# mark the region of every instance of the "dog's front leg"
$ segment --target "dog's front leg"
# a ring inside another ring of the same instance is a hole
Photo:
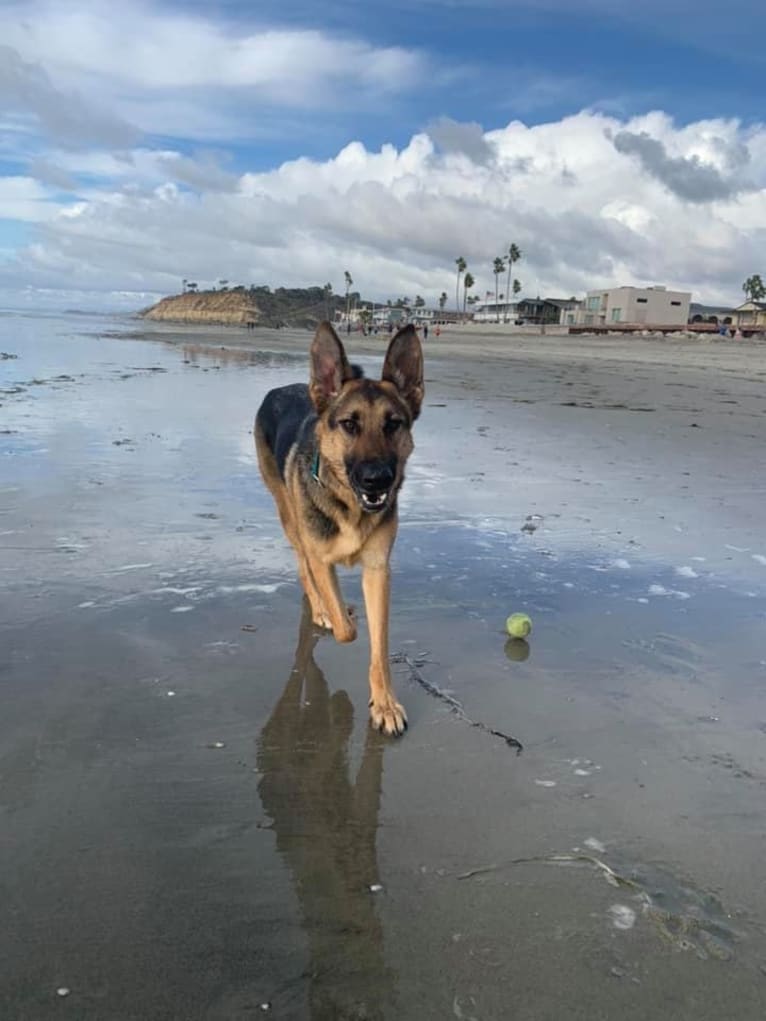
[[[354,641],[357,635],[356,622],[352,610],[346,606],[343,600],[334,566],[325,563],[318,559],[310,558],[307,564],[323,607],[326,612],[335,640],[341,643],[346,643]]]
[[[388,633],[390,590],[390,571],[387,555],[383,563],[372,560],[363,564],[362,584],[369,630],[371,653],[369,678],[370,686],[370,716],[373,727],[389,735],[401,735],[407,727],[407,718],[404,708],[397,701],[392,685],[388,646]]]

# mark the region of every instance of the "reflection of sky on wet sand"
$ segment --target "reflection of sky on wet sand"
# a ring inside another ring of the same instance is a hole
[[[165,570],[178,554],[173,536],[184,535],[197,557],[206,555],[200,544],[212,541],[200,527],[208,513],[207,530],[215,533],[216,559],[233,562],[245,555],[250,570],[254,560],[239,541],[238,527],[255,533],[257,563],[267,571],[279,568],[284,550],[269,505],[255,474],[250,427],[253,413],[266,389],[303,375],[305,358],[235,349],[215,350],[191,343],[181,348],[135,342],[126,344],[94,331],[102,324],[84,321],[94,332],[79,337],[82,322],[54,322],[58,336],[39,331],[33,319],[3,321],[7,334],[4,347],[20,346],[22,357],[0,363],[4,388],[21,384],[25,390],[4,400],[6,485],[32,485],[40,499],[52,500],[72,484],[79,489],[78,515],[84,528],[92,505],[91,533],[109,520],[109,548],[152,547],[152,560]],[[566,447],[577,448],[577,439],[561,433],[530,432],[518,409],[504,419],[501,408],[467,394],[443,407],[426,407],[401,501],[404,531],[424,521],[455,522],[513,540],[518,532],[528,541],[516,551],[544,549],[553,556],[592,549],[595,566],[610,559],[631,564],[639,557],[667,556],[671,547],[679,558],[676,570],[711,575],[721,572],[746,574],[757,583],[763,567],[758,547],[727,527],[713,534],[701,510],[691,524],[680,493],[668,485],[662,514],[646,507],[657,495],[625,470],[605,492],[605,481],[579,463],[593,456],[586,447],[570,460]],[[223,500],[227,503],[225,521],[213,516]],[[669,589],[685,592],[687,576]],[[361,358],[371,372],[376,361]]]
[[[0,583],[6,595],[2,637],[13,653],[3,674],[7,713],[0,735],[0,758],[10,779],[3,796],[25,820],[20,843],[31,854],[55,820],[62,850],[42,853],[71,913],[96,911],[73,863],[81,843],[99,848],[112,939],[124,907],[118,879],[130,861],[129,896],[158,910],[163,926],[207,960],[211,932],[224,932],[226,988],[218,1017],[273,999],[289,1016],[316,995],[316,1015],[343,992],[328,973],[343,958],[354,997],[376,1016],[369,985],[392,981],[380,1017],[506,1016],[511,988],[538,1019],[562,1017],[561,973],[595,1016],[661,1017],[669,990],[706,993],[694,1017],[753,1016],[766,912],[760,875],[766,742],[763,566],[744,498],[717,522],[710,510],[716,491],[701,484],[697,519],[680,483],[645,494],[641,481],[653,459],[620,435],[632,472],[600,462],[599,449],[616,441],[586,418],[579,434],[501,401],[463,389],[436,366],[431,401],[417,427],[394,560],[393,647],[423,654],[426,676],[462,703],[468,716],[520,738],[522,756],[467,725],[401,674],[396,681],[413,726],[404,740],[368,755],[365,709],[366,638],[348,649],[298,634],[299,595],[290,553],[257,475],[250,431],[254,412],[266,389],[304,374],[304,357],[143,343],[104,335],[134,322],[0,319],[0,349],[20,356],[0,363],[1,399]],[[518,608],[530,612],[535,626],[524,655],[508,654],[502,622]],[[554,864],[537,858],[581,852],[601,858],[636,885],[616,889],[587,861]],[[144,865],[113,849],[96,821],[103,816]],[[137,907],[132,938],[158,939],[149,912]],[[201,924],[185,929],[189,867]],[[47,917],[46,898],[22,883],[32,916]],[[74,976],[91,952],[75,940],[67,965]],[[179,998],[189,972],[180,958],[168,981]],[[348,596],[360,605],[359,577],[343,573]],[[497,867],[463,882],[455,875],[490,864]],[[316,720],[333,706],[339,711],[329,731]],[[72,921],[53,914],[52,932],[69,931]],[[300,713],[293,698],[298,679],[305,680]],[[21,973],[27,965],[15,950],[8,958]],[[355,925],[367,940],[349,950]],[[203,967],[194,982],[220,981]],[[161,893],[154,869],[169,871]]]

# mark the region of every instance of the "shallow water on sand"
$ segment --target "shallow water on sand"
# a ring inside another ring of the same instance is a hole
[[[129,319],[5,316],[1,320],[0,386],[0,864],[7,914],[0,938],[0,1017],[39,1020],[67,1011],[81,1019],[245,1019],[266,1011],[281,1018],[760,1018],[766,1006],[766,899],[762,879],[766,786],[766,549],[759,547],[757,461],[765,430],[746,405],[721,428],[689,428],[687,408],[656,400],[654,414],[578,406],[597,378],[607,404],[629,404],[622,381],[598,365],[574,387],[531,364],[483,370],[431,359],[427,397],[402,502],[391,625],[399,692],[411,720],[407,736],[394,743],[369,732],[366,720],[366,633],[350,648],[318,635],[304,618],[290,555],[255,467],[250,430],[254,411],[268,388],[305,376],[305,352],[204,349],[197,330],[185,346],[117,338],[137,328]],[[529,612],[535,625],[528,643],[506,640],[502,622],[513,609]],[[343,588],[362,611],[359,576],[347,572]]]

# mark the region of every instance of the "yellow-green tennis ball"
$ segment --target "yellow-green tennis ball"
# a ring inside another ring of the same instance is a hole
[[[507,632],[511,637],[521,639],[525,638],[530,634],[532,627],[532,623],[530,617],[524,613],[514,613],[507,618],[506,625]]]

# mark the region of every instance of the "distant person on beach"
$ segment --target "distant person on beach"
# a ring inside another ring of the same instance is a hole
[[[438,324],[435,329],[435,333],[436,337],[439,337],[441,332],[441,328]]]
[[[423,328],[423,339],[427,341],[428,335],[428,327],[427,323],[424,323]]]

